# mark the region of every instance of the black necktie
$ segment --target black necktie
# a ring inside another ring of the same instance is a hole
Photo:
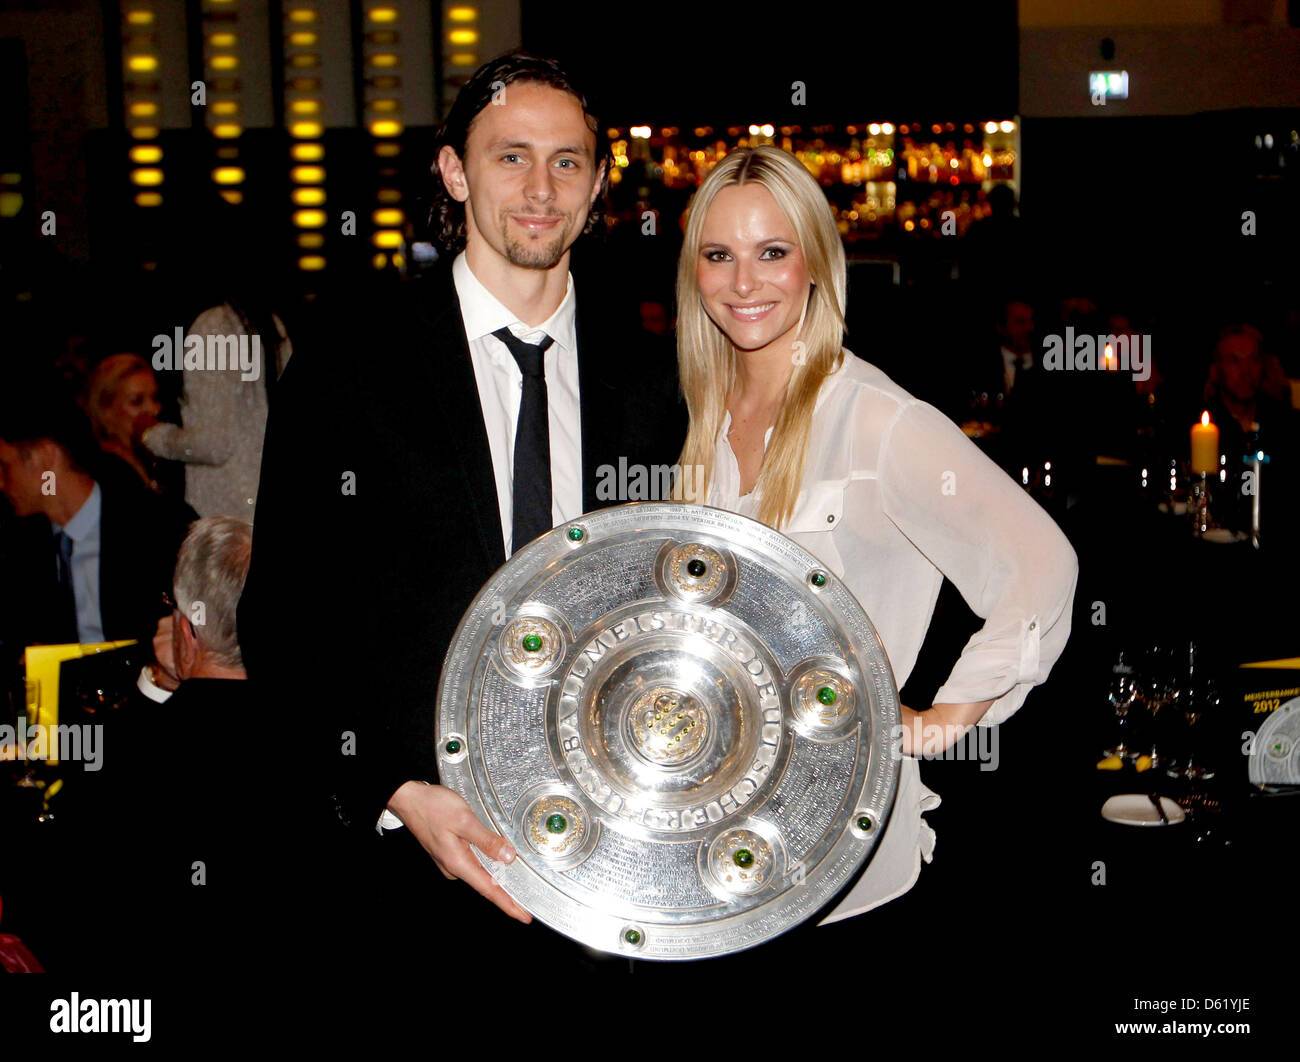
[[[74,643],[79,641],[79,632],[77,620],[77,612],[71,567],[73,548],[73,541],[63,530],[55,530],[54,535],[56,558],[57,599],[55,608],[56,624],[54,633],[55,637],[66,643]]]
[[[534,345],[520,340],[506,327],[492,333],[510,350],[523,376],[521,398],[514,445],[513,479],[512,552],[517,551],[529,542],[552,529],[552,501],[547,390],[544,373],[544,353],[554,340],[546,335],[540,344]]]

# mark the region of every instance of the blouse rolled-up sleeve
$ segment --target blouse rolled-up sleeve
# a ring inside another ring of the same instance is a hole
[[[936,694],[934,703],[971,703],[994,700],[980,724],[1001,723],[1019,708],[1031,688],[1045,680],[1069,636],[1078,565],[1074,550],[1053,520],[944,416],[926,403],[913,400],[902,404],[881,439],[879,475],[884,513],[924,556],[956,586],[971,609],[986,622],[967,643],[951,673]]]

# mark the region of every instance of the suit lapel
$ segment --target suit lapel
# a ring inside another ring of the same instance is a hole
[[[437,278],[431,300],[417,304],[416,315],[417,324],[416,350],[430,351],[430,357],[416,359],[430,369],[427,385],[440,410],[443,429],[465,481],[465,498],[474,515],[474,522],[490,570],[494,571],[505,562],[504,539],[494,473],[480,398],[454,283],[449,269]]]
[[[122,565],[116,563],[125,552],[123,540],[118,533],[125,531],[116,506],[117,492],[106,488],[101,484],[100,546],[99,565],[99,596],[101,625],[106,639],[114,640],[131,628],[131,619],[120,606],[129,596],[121,585],[118,578],[122,571]],[[144,578],[143,571],[137,575]]]

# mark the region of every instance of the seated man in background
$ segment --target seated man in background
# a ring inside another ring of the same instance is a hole
[[[0,597],[0,666],[11,666],[26,645],[151,638],[160,615],[180,542],[196,514],[186,505],[164,499],[142,485],[99,473],[98,452],[83,414],[71,403],[53,398],[56,389],[37,385],[8,388],[0,403],[0,488],[16,519],[0,521],[0,579],[6,590]]]
[[[1275,541],[1291,538],[1297,504],[1295,494],[1300,473],[1300,418],[1285,396],[1288,390],[1279,362],[1265,353],[1262,333],[1249,324],[1237,324],[1224,328],[1218,335],[1204,391],[1204,407],[1220,431],[1219,450],[1225,461],[1226,476],[1219,500],[1211,506],[1216,521],[1243,533],[1250,528],[1255,485],[1242,475],[1254,469],[1245,459],[1262,450],[1266,458],[1259,471],[1259,495],[1264,536]],[[1189,410],[1184,422],[1191,423],[1199,417],[1199,410]]]
[[[277,750],[245,672],[236,629],[236,608],[248,572],[252,525],[226,516],[197,520],[182,544],[175,568],[175,610],[158,627],[170,635],[169,644],[157,642],[160,684],[176,692],[151,692],[127,705],[105,728],[102,771],[71,780],[57,811],[62,832],[46,866],[76,868],[46,876],[76,890],[65,902],[79,904],[96,928],[94,948],[69,940],[29,941],[51,971],[78,972],[113,968],[146,972],[170,969],[201,982],[239,970],[242,976],[273,968],[287,938],[286,919],[295,839],[285,837],[268,815],[283,808],[280,797],[272,795]],[[249,761],[267,772],[262,779],[249,778]],[[295,902],[295,914],[307,914],[311,904]]]

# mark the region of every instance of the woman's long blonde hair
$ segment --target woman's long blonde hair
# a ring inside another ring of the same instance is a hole
[[[707,315],[698,289],[697,276],[704,221],[715,197],[722,188],[754,183],[768,190],[793,228],[813,285],[796,334],[799,343],[791,351],[794,367],[755,488],[759,493],[759,520],[777,528],[791,517],[800,489],[815,403],[823,380],[838,367],[842,354],[846,281],[845,254],[830,205],[815,179],[793,155],[770,145],[732,150],[706,177],[690,203],[677,278],[677,343],[680,380],[691,420],[679,467],[694,471],[690,500],[705,501],[717,442],[736,374],[737,352],[727,336]]]

